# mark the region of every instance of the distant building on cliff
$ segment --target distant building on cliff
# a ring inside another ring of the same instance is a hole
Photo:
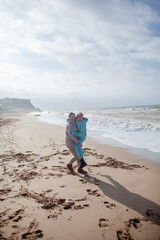
[[[42,111],[38,108],[35,108],[29,99],[25,99],[9,98],[3,98],[5,99],[0,99],[0,113],[23,113],[36,112],[40,112]]]

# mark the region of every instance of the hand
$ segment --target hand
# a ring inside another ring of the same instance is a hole
[[[77,143],[79,147],[82,147],[81,143],[79,142]]]

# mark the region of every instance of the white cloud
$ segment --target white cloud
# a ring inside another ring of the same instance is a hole
[[[160,37],[154,35],[151,25],[160,23],[160,16],[150,7],[139,1],[123,0],[115,1],[94,1],[62,0],[58,1],[44,0],[40,1],[36,0],[30,1],[7,0],[9,1],[0,1],[0,49],[1,53],[0,60],[0,77],[4,80],[0,82],[0,95],[7,94],[7,87],[9,87],[8,95],[16,96],[23,92],[23,96],[42,96],[50,98],[54,95],[61,98],[67,97],[71,94],[90,99],[93,97],[95,101],[109,99],[111,104],[115,98],[123,99],[123,97],[131,99],[130,103],[134,104],[138,96],[140,100],[145,101],[146,97],[145,93],[139,94],[147,81],[148,85],[146,93],[151,96],[150,103],[157,101],[158,93],[160,89],[159,76],[159,70],[156,66],[160,63]],[[125,104],[123,101],[119,104]]]

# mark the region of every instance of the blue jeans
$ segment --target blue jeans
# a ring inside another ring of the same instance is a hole
[[[77,154],[79,158],[79,159],[83,158],[83,154],[81,146],[80,148],[78,144],[75,144],[75,149]],[[78,137],[78,140],[81,144],[85,141],[86,137],[87,136],[83,137]]]

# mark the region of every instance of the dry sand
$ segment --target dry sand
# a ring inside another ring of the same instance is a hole
[[[160,165],[148,161],[144,159],[138,159],[133,155],[129,154],[126,150],[97,143],[88,138],[83,146],[85,158],[88,164],[86,168],[88,175],[84,176],[80,174],[71,175],[66,168],[66,165],[72,156],[64,144],[64,128],[37,121],[37,117],[28,114],[0,115],[0,148],[1,174],[0,178],[1,226],[0,239],[18,240],[19,239],[71,240],[91,240],[98,240],[102,239],[115,240],[117,239],[122,240],[126,239],[133,240],[160,240],[160,170]]]

